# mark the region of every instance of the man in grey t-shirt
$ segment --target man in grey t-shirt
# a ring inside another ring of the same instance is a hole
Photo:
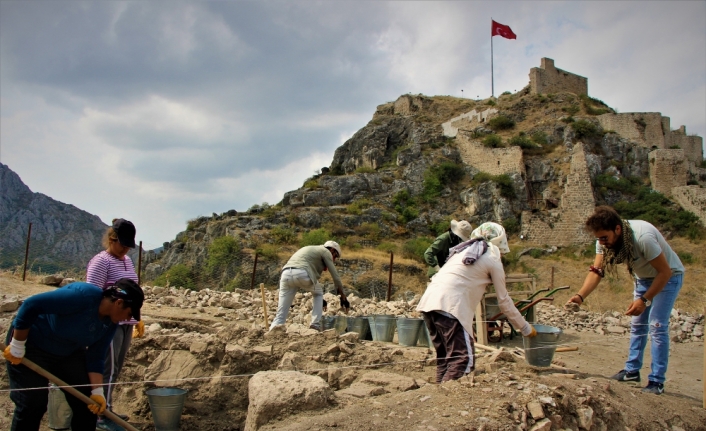
[[[651,338],[651,351],[652,361],[648,384],[642,392],[663,394],[669,354],[669,320],[673,306],[683,283],[684,266],[658,230],[648,222],[637,220],[623,220],[613,208],[606,206],[599,206],[585,224],[586,228],[595,235],[597,240],[595,260],[579,292],[570,299],[566,306],[580,306],[598,285],[607,272],[615,272],[617,264],[625,263],[629,272],[635,279],[634,297],[625,314],[632,316],[630,346],[625,368],[611,378],[620,381],[640,381],[640,374],[648,333]]]
[[[346,299],[341,280],[335,268],[334,263],[341,255],[340,245],[334,241],[327,241],[322,245],[306,246],[298,250],[283,267],[280,279],[278,308],[276,315],[269,329],[279,325],[284,325],[297,291],[301,290],[312,292],[313,296],[311,328],[318,330],[321,329],[321,320],[323,312],[323,286],[317,281],[324,271],[329,271],[343,303]]]

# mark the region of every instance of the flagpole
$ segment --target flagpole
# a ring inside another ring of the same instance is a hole
[[[492,36],[493,38],[492,29],[492,16],[491,18],[491,97],[494,97],[494,84],[493,63],[493,41]]]

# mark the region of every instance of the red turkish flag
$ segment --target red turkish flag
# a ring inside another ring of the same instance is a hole
[[[516,39],[516,36],[509,26],[498,23],[492,20],[491,33],[491,37],[497,35],[509,39]]]

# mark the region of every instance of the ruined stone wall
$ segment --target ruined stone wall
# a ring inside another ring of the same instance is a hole
[[[669,130],[669,117],[662,117],[661,113],[624,113],[616,114],[608,113],[596,117],[604,130],[612,130],[622,137],[638,144],[643,147],[650,148],[668,148],[665,142],[665,131]]]
[[[672,132],[670,138],[670,144],[668,148],[673,146],[677,146],[684,151],[686,159],[698,166],[703,161],[703,138],[698,136],[687,136],[683,134]]]
[[[682,149],[660,149],[650,152],[648,156],[649,164],[649,173],[652,188],[668,197],[672,197],[672,190],[674,187],[685,186],[687,182],[687,163]]]
[[[672,196],[684,209],[692,212],[698,216],[705,227],[706,225],[706,188],[703,188],[697,185],[692,185],[688,186],[683,186],[672,188]]]
[[[592,236],[584,230],[585,220],[594,212],[595,202],[585,153],[582,143],[575,146],[571,161],[571,172],[567,177],[559,207],[548,212],[541,212],[533,213],[528,211],[522,212],[522,225],[521,232],[525,240],[537,244],[562,246],[585,243],[593,241]]]
[[[488,109],[481,111],[472,110],[472,111],[462,114],[442,124],[443,134],[448,137],[456,137],[459,129],[467,130],[471,130],[476,127],[483,125],[491,118],[497,114],[498,110],[494,108],[488,108]]]
[[[415,96],[409,95],[401,96],[394,102],[393,114],[404,115],[411,115],[430,106],[433,103],[431,99],[420,95]]]
[[[549,58],[542,58],[540,67],[530,69],[529,78],[530,76],[530,88],[531,94],[544,94],[564,92],[574,93],[578,95],[584,94],[588,94],[588,82],[587,78],[559,69],[554,66],[554,60]]]
[[[487,148],[482,144],[470,138],[467,133],[462,132],[457,136],[457,141],[459,152],[464,163],[481,171],[494,175],[517,173],[523,174],[525,173],[522,151],[520,148],[515,146],[507,148]]]

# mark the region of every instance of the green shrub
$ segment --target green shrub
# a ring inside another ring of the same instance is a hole
[[[405,242],[403,246],[403,257],[415,260],[424,263],[424,253],[434,240],[422,237],[416,237],[418,238],[411,239]]]
[[[518,146],[523,149],[533,149],[537,148],[537,144],[535,144],[532,140],[522,133],[512,137],[508,140],[508,144],[512,146]]]
[[[377,249],[386,252],[395,252],[397,251],[397,247],[395,244],[386,242],[382,242],[375,248]]]
[[[496,104],[496,102],[492,99],[488,99],[485,103],[486,105],[491,106],[495,106]]]
[[[432,166],[425,172],[423,184],[422,199],[428,202],[439,196],[444,187],[459,181],[465,175],[465,171],[462,165],[446,161],[438,165]]]
[[[596,187],[602,190],[613,190],[633,196],[636,195],[642,186],[642,180],[638,177],[626,177],[616,178],[608,174],[601,174],[596,177]]]
[[[702,160],[702,161],[700,165],[700,167],[706,169],[706,159]]]
[[[381,229],[379,223],[367,222],[369,223],[364,223],[359,226],[356,231],[359,235],[371,240],[378,240],[381,235]]]
[[[513,94],[509,91],[505,91],[500,95],[510,95]]]
[[[674,206],[670,200],[660,193],[643,186],[637,193],[636,199],[633,202],[621,201],[614,205],[615,210],[625,219],[637,219],[646,221],[656,226],[661,230],[669,230],[680,236],[685,236],[693,240],[706,237],[706,229],[701,223],[699,218],[693,213]]]
[[[489,148],[497,148],[502,147],[502,138],[499,136],[495,134],[489,134],[482,141],[483,145]]]
[[[500,188],[500,195],[508,199],[512,199],[516,198],[516,194],[514,188],[514,184],[511,177],[506,174],[496,175],[492,175],[488,173],[484,172],[478,172],[474,177],[471,184],[475,186],[488,181],[492,181],[496,183]]]
[[[677,252],[677,254],[682,263],[687,264],[692,264],[696,263],[697,259],[696,258],[692,253],[686,252]]]
[[[199,221],[195,218],[187,220],[187,224],[186,231],[188,232],[194,230],[197,225],[197,221]]]
[[[165,286],[172,286],[190,289],[195,289],[196,287],[192,270],[184,264],[176,264],[168,269],[165,273],[162,274],[153,281],[154,285]]]
[[[351,214],[357,215],[361,215],[363,209],[368,208],[373,205],[371,199],[360,199],[353,202],[347,206],[347,212]]]
[[[435,223],[433,223],[430,227],[431,229],[437,236],[449,230],[450,226],[450,222],[445,220]]]
[[[270,232],[270,234],[277,244],[292,244],[296,242],[297,236],[293,229],[282,226],[275,226]]]
[[[420,211],[415,208],[409,207],[405,207],[401,214],[404,222],[407,223],[415,219],[419,216],[419,212]]]
[[[535,143],[543,146],[548,144],[548,139],[547,134],[541,131],[536,131],[538,132],[534,132],[531,136],[531,140]]]
[[[502,115],[497,115],[499,116],[494,117],[488,121],[489,128],[496,131],[501,130],[511,129],[515,126],[515,122],[510,118],[506,116]]]
[[[224,270],[234,262],[237,260],[238,254],[240,251],[240,247],[235,238],[228,236],[215,238],[208,248],[208,256],[206,264],[206,270],[211,275]]]
[[[543,250],[536,248],[534,248],[529,251],[529,255],[533,258],[538,259],[540,259],[544,254]]]
[[[301,247],[312,245],[322,245],[327,241],[332,239],[329,231],[325,229],[321,228],[305,232],[302,236],[300,243]]]
[[[598,137],[602,135],[600,127],[592,122],[582,119],[572,122],[571,126],[575,133],[577,139],[588,138],[594,138]]]
[[[311,178],[307,180],[306,180],[303,186],[305,188],[307,188],[314,189],[319,187],[319,180],[316,178]]]
[[[502,226],[503,226],[508,236],[511,235],[519,234],[520,230],[520,224],[516,218],[507,218],[509,219],[504,219],[502,222]]]
[[[404,206],[413,203],[413,199],[407,189],[402,189],[394,195],[392,199],[392,203],[396,206],[400,206],[400,205]]]
[[[355,170],[355,173],[363,174],[366,173],[374,173],[375,171],[376,170],[371,167],[363,166],[365,167],[360,167]]]
[[[575,121],[573,117],[571,116],[567,117],[565,117],[560,120],[561,121],[567,124],[570,124],[574,122]]]
[[[278,258],[278,252],[280,248],[276,245],[270,244],[262,244],[256,247],[256,253],[261,257],[267,260],[272,260],[276,261]]]
[[[569,116],[572,116],[579,112],[580,108],[579,107],[575,105],[573,105],[566,107],[562,107],[562,111],[565,112],[569,114]]]

